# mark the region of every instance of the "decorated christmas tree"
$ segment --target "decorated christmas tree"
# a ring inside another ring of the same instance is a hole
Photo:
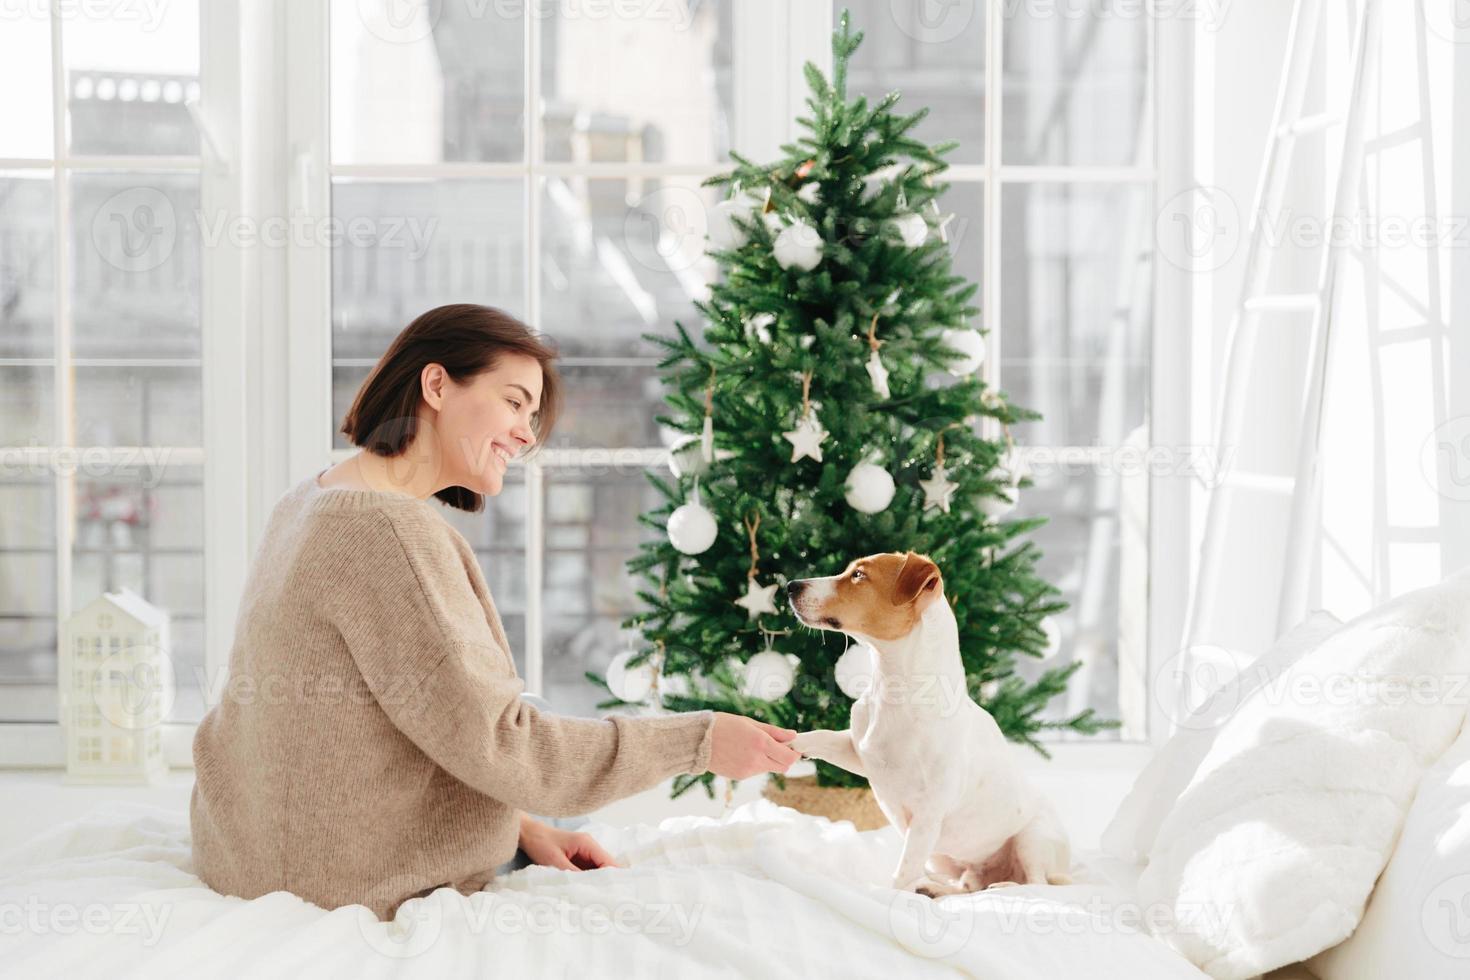
[[[1044,657],[1056,647],[1052,616],[1065,608],[1057,590],[1037,575],[1038,549],[1027,537],[1045,518],[1006,519],[1027,480],[1010,435],[1015,422],[1038,417],[987,387],[979,372],[986,348],[972,300],[979,286],[952,273],[939,177],[954,143],[927,146],[909,135],[927,110],[900,116],[896,91],[872,103],[846,94],[847,63],[861,41],[844,12],[834,36],[832,81],[808,63],[807,135],[782,148],[783,159],[763,166],[732,153],[736,168],[705,182],[727,192],[709,218],[710,252],[723,274],[698,309],[706,321],[699,342],[679,323],[671,336],[646,336],[666,352],[660,366],[669,393],[662,425],[686,435],[671,448],[671,478],[648,474],[665,503],[640,518],[661,532],[627,566],[647,584],[638,592],[647,608],[623,621],[645,641],[616,657],[605,676],[586,675],[614,695],[600,707],[640,703],[653,710],[723,709],[799,730],[847,728],[852,701],[871,680],[870,647],[798,625],[780,590],[787,580],[836,574],[854,557],[887,551],[925,553],[939,565],[956,616],[970,695],[991,713],[1007,736],[1046,753],[1036,736],[1052,727],[1090,734],[1113,724],[1086,710],[1064,719],[1044,716],[1080,663],[1046,669],[1030,682],[1017,674],[1018,657]],[[864,779],[819,761],[818,785],[864,786]],[[674,796],[700,781],[712,793],[713,774],[677,778]]]

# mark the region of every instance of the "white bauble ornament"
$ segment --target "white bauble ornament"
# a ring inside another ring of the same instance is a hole
[[[706,674],[703,670],[695,669],[694,674],[694,687],[702,694],[710,696],[722,693],[712,674]],[[741,684],[741,679],[744,675],[744,664],[736,657],[732,655],[726,657],[723,662],[730,674],[734,678],[737,685]]]
[[[1047,639],[1047,643],[1041,659],[1045,660],[1053,658],[1060,650],[1062,639],[1061,627],[1051,616],[1041,620],[1040,627]]]
[[[676,478],[687,476],[700,477],[709,469],[703,453],[702,436],[689,434],[683,436],[674,443],[669,452],[669,469]]]
[[[818,232],[810,225],[801,221],[796,221],[781,230],[775,240],[773,248],[775,259],[784,269],[796,268],[806,272],[818,266],[822,256],[823,242]]]
[[[670,447],[668,464],[671,472],[676,478],[687,476],[696,477],[704,476],[709,466],[705,459],[702,435],[680,434]],[[714,452],[714,460],[721,461],[732,458],[735,454],[733,450],[716,448]]]
[[[754,315],[745,323],[745,331],[747,338],[753,335],[763,344],[769,344],[771,340],[770,327],[776,323],[775,315],[767,312]]]
[[[688,674],[674,674],[660,673],[657,682],[659,697],[670,696],[688,696],[691,690]]]
[[[847,478],[845,497],[849,505],[860,512],[869,514],[881,512],[890,504],[895,492],[895,483],[890,473],[882,467],[872,463],[863,462],[854,467]]]
[[[886,400],[891,397],[890,389],[888,383],[889,372],[882,362],[877,350],[872,350],[865,366],[875,393],[880,399]]]
[[[873,647],[866,643],[859,642],[849,647],[839,659],[835,667],[835,678],[842,693],[855,700],[859,698],[873,686],[877,654]]]
[[[736,219],[741,219],[747,222],[753,220],[762,202],[752,195],[743,192],[715,205],[711,212],[708,224],[708,237],[717,250],[727,250],[742,247],[748,240],[748,232],[737,224]]]
[[[701,554],[712,545],[717,535],[717,525],[711,512],[696,501],[682,505],[671,514],[667,523],[667,531],[670,541],[677,550],[687,555]]]
[[[976,330],[946,328],[941,335],[940,342],[965,356],[948,363],[947,369],[952,376],[959,377],[974,373],[984,363],[985,353],[985,342],[983,336]]]
[[[609,690],[617,697],[625,701],[636,702],[644,700],[653,689],[654,675],[652,663],[647,660],[635,667],[629,668],[628,662],[634,654],[632,650],[625,650],[615,656],[608,666],[605,676]]]
[[[787,655],[768,649],[756,654],[745,664],[744,683],[744,692],[746,696],[772,701],[785,696],[794,684],[795,670]]]
[[[900,238],[907,247],[916,248],[922,245],[927,240],[929,227],[923,216],[912,211],[893,218],[889,220],[888,225]]]

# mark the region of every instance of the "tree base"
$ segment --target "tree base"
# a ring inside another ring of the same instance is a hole
[[[813,776],[785,777],[786,789],[780,789],[772,778],[768,780],[762,791],[762,796],[778,805],[789,807],[810,815],[825,817],[834,822],[844,820],[852,822],[858,831],[876,830],[889,825],[889,821],[878,805],[870,788],[826,787],[817,785],[817,777]]]

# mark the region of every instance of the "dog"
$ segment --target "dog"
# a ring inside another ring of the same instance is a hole
[[[787,587],[788,603],[803,625],[840,632],[868,644],[875,650],[873,684],[854,702],[847,731],[817,730],[799,733],[790,745],[807,758],[819,759],[868,779],[881,810],[904,835],[902,853],[893,876],[893,887],[933,898],[1008,884],[1068,884],[1071,848],[1050,802],[1027,783],[995,719],[969,696],[953,611],[944,595],[941,571],[929,557],[908,552],[877,554],[853,560],[839,575],[790,581]]]

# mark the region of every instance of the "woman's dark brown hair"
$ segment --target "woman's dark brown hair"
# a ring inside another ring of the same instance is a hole
[[[477,304],[449,304],[432,309],[415,318],[393,341],[359,389],[340,429],[353,444],[382,457],[402,456],[419,431],[418,411],[422,401],[420,377],[424,366],[438,362],[455,382],[463,385],[477,375],[494,368],[505,354],[520,354],[539,361],[544,381],[538,411],[532,416],[532,428],[537,440],[532,452],[543,446],[552,432],[561,408],[561,383],[553,363],[559,354],[546,340],[521,321],[503,311]],[[454,485],[438,492],[435,496],[451,506],[470,512],[479,512],[485,503],[481,494]]]

